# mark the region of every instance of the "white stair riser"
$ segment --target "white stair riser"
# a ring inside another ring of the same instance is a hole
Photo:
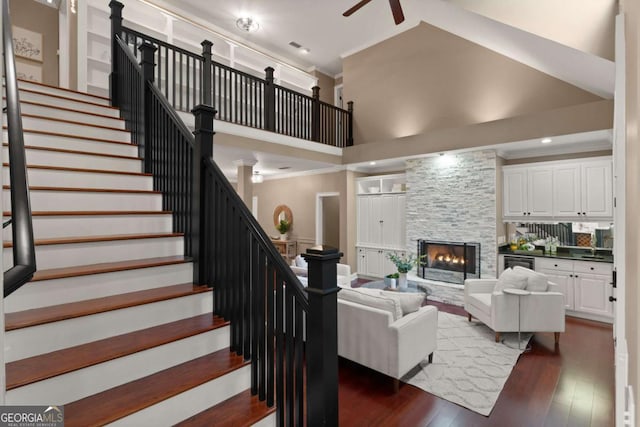
[[[184,247],[184,239],[180,237],[168,237],[164,238],[138,239],[103,242],[79,243],[52,245],[36,245],[36,261],[38,269],[48,269],[109,262],[115,262],[133,259],[183,255]],[[4,268],[13,265],[12,248],[4,248],[3,253]]]
[[[30,132],[24,132],[25,145],[65,149],[99,153],[128,156],[138,156],[138,146],[130,144],[121,144],[96,141],[82,139],[55,135],[41,134]],[[3,131],[3,142],[8,143],[7,130]]]
[[[116,117],[108,117],[92,114],[87,114],[84,108],[77,111],[70,111],[66,109],[56,108],[55,104],[51,106],[47,105],[34,104],[26,102],[21,102],[21,113],[24,114],[35,115],[58,119],[67,120],[90,124],[94,125],[111,127],[121,129],[125,129],[125,122]]]
[[[27,130],[45,130],[49,132],[91,138],[97,138],[105,140],[125,142],[131,142],[130,133],[125,131],[109,129],[72,123],[63,122],[39,118],[22,116],[23,128]],[[6,122],[6,114],[5,119]]]
[[[136,190],[153,190],[153,178],[150,176],[88,172],[51,170],[34,168],[28,168],[28,182],[30,186],[58,187],[69,188],[123,189]],[[8,185],[9,181],[9,169],[5,167],[3,170],[3,182]]]
[[[142,161],[138,159],[124,159],[120,158],[90,155],[41,150],[26,149],[26,155],[27,165],[33,165],[63,167],[105,170],[138,173],[142,171]],[[3,161],[8,163],[8,147],[3,147]]]
[[[22,81],[18,83],[19,89],[26,89],[39,92],[45,94],[51,94],[88,102],[109,106],[110,104],[108,99],[92,96],[88,94],[73,92],[54,87],[40,85],[28,82]]]
[[[193,267],[192,263],[181,264],[153,267],[73,277],[32,282],[26,284],[5,299],[5,312],[13,312],[48,306],[116,295],[123,293],[153,289],[166,286],[193,282]]]
[[[250,385],[251,370],[249,364],[214,380],[167,399],[108,425],[125,427],[138,426],[150,426],[173,425],[229,398],[248,389]]]
[[[212,296],[210,292],[199,294],[132,307],[71,319],[15,330],[5,332],[5,360],[9,362],[115,336],[211,312],[212,308]]]
[[[67,99],[49,96],[48,94],[39,93],[25,90],[20,90],[19,95],[21,101],[27,101],[49,105],[53,105],[75,110],[83,111],[90,113],[109,116],[115,118],[119,118],[120,114],[118,110],[104,106],[95,105],[95,103],[90,103],[68,99],[68,96],[64,95]]]
[[[79,216],[75,215],[69,216],[33,216],[33,223],[34,235],[36,239],[68,237],[69,236],[91,236],[115,234],[154,233],[172,233],[172,214],[152,215],[97,215]],[[12,240],[11,226],[7,226],[3,233],[4,240]]]
[[[111,211],[134,210],[162,210],[162,197],[160,194],[138,193],[121,193],[97,192],[33,190],[30,193],[32,211],[67,211],[71,210],[86,211],[98,211],[102,210]],[[3,208],[10,211],[10,197],[9,190],[3,190]]]
[[[229,327],[227,326],[194,336],[109,361],[8,391],[6,395],[7,404],[42,404],[49,401],[53,404],[62,405],[143,377],[222,349],[229,346]]]

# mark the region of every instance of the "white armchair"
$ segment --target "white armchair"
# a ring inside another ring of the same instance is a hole
[[[521,267],[517,267],[513,270],[519,277],[513,282],[501,275],[500,279],[467,279],[464,284],[464,307],[468,314],[469,321],[474,317],[489,326],[495,333],[496,342],[499,342],[501,332],[517,332],[519,323],[522,332],[554,332],[555,344],[559,344],[559,334],[565,331],[565,313],[564,296],[557,285],[548,281],[545,291],[531,283],[537,279],[539,285],[541,276],[546,281],[546,276]],[[528,290],[531,294],[520,297],[503,293],[502,289],[511,287]],[[507,275],[513,273],[506,270]],[[536,274],[536,278],[531,273]]]
[[[345,264],[337,263],[337,282],[338,286],[343,287],[351,287],[351,269],[349,265]],[[294,273],[298,276],[306,277],[308,272],[306,260],[299,255],[291,261],[291,268]]]

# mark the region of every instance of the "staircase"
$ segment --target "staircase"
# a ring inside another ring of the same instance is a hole
[[[230,324],[212,313],[212,289],[192,284],[193,267],[184,253],[184,236],[173,232],[172,212],[162,210],[162,194],[153,190],[152,175],[141,173],[142,163],[118,110],[110,107],[108,99],[28,82],[19,82],[38,269],[32,281],[5,299],[6,404],[64,405],[65,426],[115,425],[143,427],[148,426],[275,425],[275,411],[250,393],[250,364],[229,349]],[[5,271],[12,265],[10,226],[4,230],[3,258]],[[3,186],[3,221],[11,217],[8,185]],[[3,129],[3,159],[7,159],[7,134]],[[8,166],[3,164],[3,183],[8,184]]]

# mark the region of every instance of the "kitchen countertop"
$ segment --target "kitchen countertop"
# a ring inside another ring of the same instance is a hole
[[[526,251],[511,251],[507,245],[498,247],[498,254],[501,255],[524,256],[537,257],[583,261],[598,262],[613,263],[613,256],[611,251],[605,250],[596,250],[595,256],[591,254],[591,250],[587,249],[571,248],[559,247],[557,254],[544,253],[544,250]]]

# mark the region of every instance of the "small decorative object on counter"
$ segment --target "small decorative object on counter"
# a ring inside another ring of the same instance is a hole
[[[551,242],[550,249],[552,255],[553,255],[557,254],[557,250],[559,243],[559,241],[557,237],[553,237]]]

